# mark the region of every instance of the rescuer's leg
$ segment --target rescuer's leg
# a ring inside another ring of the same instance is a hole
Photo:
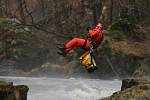
[[[90,49],[90,45],[89,41],[87,41],[81,38],[75,38],[73,39],[66,43],[67,44],[63,47],[58,47],[58,49],[62,52],[58,52],[58,54],[65,55],[70,54],[68,53],[72,53],[71,52],[74,48],[75,47],[79,48],[83,48],[84,45],[84,49],[89,50]]]

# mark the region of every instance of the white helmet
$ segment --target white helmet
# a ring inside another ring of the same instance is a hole
[[[96,26],[97,29],[102,29],[103,27],[104,26],[100,23],[99,22]]]

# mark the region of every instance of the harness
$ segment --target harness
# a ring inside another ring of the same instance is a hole
[[[82,50],[83,48],[86,52],[87,51],[86,46],[88,39],[85,39],[85,41],[82,47]]]
[[[90,44],[90,62],[93,66],[94,65],[93,62],[93,53],[92,55],[93,50],[93,46],[94,45]]]
[[[93,65],[93,53],[92,55],[93,49],[93,45],[94,44],[90,43],[90,64]],[[88,39],[86,39],[82,47],[82,49],[85,49],[83,50],[88,51],[88,49],[86,49],[86,46]]]
[[[88,49],[86,49],[86,46],[88,39],[85,39],[85,41],[82,47],[82,49],[85,49],[83,50],[88,51]],[[93,49],[97,48],[93,45],[93,42],[90,43],[90,50],[92,45],[92,49]]]

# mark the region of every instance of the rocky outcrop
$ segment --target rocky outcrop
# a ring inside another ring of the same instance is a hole
[[[8,82],[0,81],[0,100],[27,100],[27,93],[29,89],[27,86],[23,85],[16,85],[18,86],[13,85],[13,83],[12,82]]]
[[[150,100],[150,81],[144,80],[146,79],[136,78],[133,78],[129,79],[125,79],[122,81],[122,85],[121,90],[122,91],[116,92],[111,96],[107,98],[101,99],[102,100]]]

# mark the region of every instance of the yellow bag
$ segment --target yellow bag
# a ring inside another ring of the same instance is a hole
[[[95,67],[96,65],[96,63],[94,58],[91,54],[90,56],[90,52],[88,51],[86,52],[82,55],[81,54],[80,60],[82,64],[82,66],[83,64],[85,68],[88,69],[92,67]]]

